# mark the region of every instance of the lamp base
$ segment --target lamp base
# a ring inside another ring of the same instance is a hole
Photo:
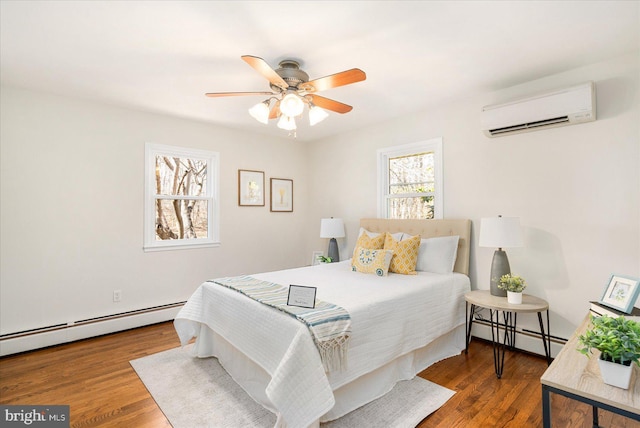
[[[331,238],[329,242],[328,251],[328,255],[332,260],[332,262],[338,262],[339,260],[339,252],[338,248],[337,241],[335,238]]]
[[[490,282],[490,294],[496,296],[503,297],[507,296],[506,290],[499,289],[500,279],[503,275],[510,274],[510,267],[506,252],[500,249],[497,249],[494,254],[491,267]]]

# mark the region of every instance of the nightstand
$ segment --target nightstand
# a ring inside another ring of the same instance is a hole
[[[537,313],[540,327],[540,332],[548,365],[551,361],[549,311],[549,305],[545,300],[529,295],[523,294],[522,304],[509,304],[506,297],[500,297],[491,295],[489,290],[474,290],[465,294],[466,306],[466,344],[465,353],[467,353],[471,335],[472,326],[476,308],[487,308],[490,312],[490,320],[494,358],[494,365],[496,374],[499,380],[502,376],[504,365],[504,355],[507,347],[511,348],[515,347],[515,333],[518,313]],[[542,312],[546,312],[546,334],[542,318]],[[504,326],[504,338],[500,341],[500,326]],[[502,312],[503,324],[500,324],[500,312]]]

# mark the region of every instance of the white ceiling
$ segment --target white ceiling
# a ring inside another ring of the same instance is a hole
[[[296,58],[312,79],[356,67],[366,71],[367,81],[325,91],[321,95],[355,106],[352,112],[342,115],[331,113],[328,119],[312,128],[300,123],[296,139],[308,141],[348,131],[473,94],[501,89],[587,64],[640,50],[640,1],[284,1],[0,1],[0,74],[2,84],[39,90],[198,120],[270,135],[287,136],[271,122],[268,126],[258,123],[246,111],[262,97],[206,98],[204,92],[269,91],[268,81],[240,59],[241,54],[260,56],[275,68],[281,59]]]

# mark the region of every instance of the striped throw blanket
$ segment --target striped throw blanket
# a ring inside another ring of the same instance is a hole
[[[259,302],[284,312],[304,323],[309,329],[320,354],[323,365],[327,372],[346,369],[346,364],[348,345],[351,329],[351,321],[349,313],[342,307],[316,299],[315,308],[307,308],[287,305],[288,287],[247,276],[238,276],[209,280],[209,282],[224,286],[247,296]]]

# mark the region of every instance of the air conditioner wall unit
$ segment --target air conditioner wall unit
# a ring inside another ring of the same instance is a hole
[[[494,137],[534,131],[549,128],[588,122],[596,120],[596,108],[595,85],[593,81],[582,84],[502,104],[483,107],[481,120],[483,133],[489,137]]]

